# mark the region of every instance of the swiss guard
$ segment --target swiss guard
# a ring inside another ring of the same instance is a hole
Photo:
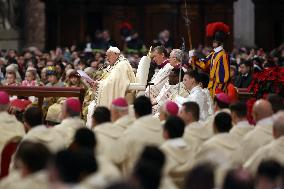
[[[208,86],[208,91],[209,89],[211,95],[213,99],[215,95],[222,92],[226,92],[227,88],[228,81],[230,77],[230,67],[228,54],[226,52],[223,47],[223,44],[229,33],[229,27],[222,22],[215,22],[207,25],[206,30],[206,35],[209,39],[213,40],[213,50],[207,57],[202,59],[198,59],[194,54],[194,50],[189,51],[189,56],[191,59],[191,64],[201,69],[201,70],[209,72],[210,78]]]

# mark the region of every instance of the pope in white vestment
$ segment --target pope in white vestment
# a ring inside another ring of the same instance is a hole
[[[109,62],[109,66],[104,71],[103,75],[101,79],[98,83],[96,87],[96,92],[95,96],[96,106],[104,106],[108,107],[110,106],[113,99],[120,97],[124,97],[129,84],[135,82],[135,76],[132,68],[128,60],[121,54],[120,53],[119,49],[115,47],[110,47],[107,52],[106,57],[107,61]]]
[[[115,47],[110,47],[106,54],[106,59],[110,65],[104,70],[104,72],[99,80],[92,84],[94,89],[94,100],[88,105],[87,122],[86,124],[90,129],[92,121],[92,116],[96,106],[101,106],[110,107],[112,100],[113,100],[119,97],[125,97],[126,92],[128,87],[130,83],[134,83],[136,79],[132,68],[128,60],[121,54],[119,49]]]

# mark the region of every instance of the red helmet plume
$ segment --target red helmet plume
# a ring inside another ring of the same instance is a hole
[[[209,23],[206,27],[206,36],[209,37],[214,37],[214,36],[217,31],[221,31],[225,33],[225,34],[229,34],[229,26],[222,22],[212,22],[214,23]]]

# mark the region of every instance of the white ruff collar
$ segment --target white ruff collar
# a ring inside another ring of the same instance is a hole
[[[216,53],[221,51],[222,49],[223,51],[223,46],[219,46],[216,48],[214,48],[214,52],[216,52]]]

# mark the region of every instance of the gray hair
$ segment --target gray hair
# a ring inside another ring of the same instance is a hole
[[[173,49],[171,52],[172,55],[176,58],[178,62],[181,62],[182,60],[183,54],[182,50],[178,49]]]

